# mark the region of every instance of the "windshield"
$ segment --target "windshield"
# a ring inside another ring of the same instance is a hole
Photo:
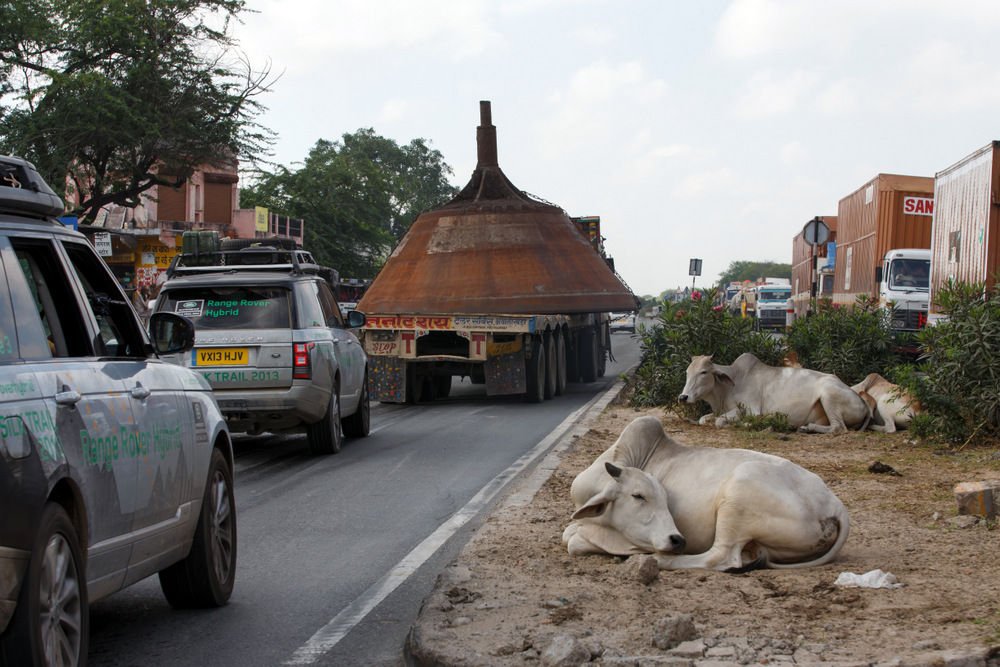
[[[929,290],[929,259],[893,259],[890,265],[889,278],[889,289],[908,289]]]
[[[290,328],[291,321],[288,290],[280,287],[214,287],[203,286],[195,288],[173,289],[160,294],[156,310],[173,312],[190,318],[198,329],[261,329]]]
[[[764,301],[778,300],[783,301],[787,300],[790,296],[790,289],[761,289],[758,294],[758,299]]]

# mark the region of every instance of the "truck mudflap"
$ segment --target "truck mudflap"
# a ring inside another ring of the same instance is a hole
[[[394,403],[406,403],[406,368],[404,360],[396,356],[369,356],[369,398],[376,401]]]
[[[485,363],[485,373],[487,396],[521,394],[525,393],[527,385],[526,380],[525,352],[522,345],[521,348],[516,351],[489,357]]]

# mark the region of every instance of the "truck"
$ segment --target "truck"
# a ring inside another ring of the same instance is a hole
[[[468,184],[446,205],[419,215],[373,280],[357,307],[367,314],[362,335],[370,366],[371,397],[382,402],[405,403],[423,402],[449,396],[453,377],[468,377],[473,383],[485,385],[487,395],[518,395],[537,403],[563,393],[571,381],[592,382],[604,374],[610,353],[609,313],[638,310],[639,302],[605,257],[596,216],[572,220],[561,207],[533,198],[515,187],[498,166],[496,134],[489,101],[480,102],[481,122],[477,129],[477,165]]]
[[[898,267],[921,264],[929,268],[932,222],[935,208],[934,178],[882,173],[839,201],[837,221],[837,244],[834,277],[833,304],[853,308],[859,296],[865,296],[892,312],[890,322],[893,330],[900,333],[914,332],[926,325],[929,300],[926,279],[923,287],[903,284],[895,280],[894,270]]]
[[[754,328],[758,330],[784,330],[788,322],[787,314],[791,304],[791,287],[788,279],[772,278],[767,278],[764,283],[758,285],[753,289],[754,299]]]
[[[987,291],[996,289],[1000,264],[1000,210],[997,205],[997,195],[1000,191],[1000,141],[993,141],[936,174],[934,194],[935,204],[935,216],[932,247],[930,297],[942,289],[948,281],[964,283],[982,283]],[[931,320],[942,316],[935,308],[932,300]]]
[[[830,230],[828,240],[824,243],[814,246],[807,242],[802,230],[793,237],[792,246],[792,274],[791,278],[793,319],[806,316],[814,306],[814,299],[831,299],[833,291],[834,266],[836,254],[836,234],[837,216],[818,216]]]

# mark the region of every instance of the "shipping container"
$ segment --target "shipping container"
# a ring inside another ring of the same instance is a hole
[[[857,296],[862,295],[878,298],[879,282],[876,275],[888,250],[900,248],[930,249],[932,219],[934,207],[934,178],[888,174],[879,174],[840,201],[838,208],[838,230],[833,302],[842,305],[854,305]]]
[[[792,260],[792,275],[791,280],[794,317],[804,316],[809,310],[813,282],[816,281],[816,298],[832,297],[833,261],[835,257],[834,249],[837,235],[837,216],[818,216],[830,230],[827,242],[813,246],[806,242],[802,230],[793,237]]]
[[[1000,203],[1000,141],[994,141],[935,175],[935,203],[931,272],[931,312],[935,313],[933,302],[934,296],[948,280],[966,283],[984,283],[989,290],[995,287],[1000,263],[1000,226],[998,210]]]

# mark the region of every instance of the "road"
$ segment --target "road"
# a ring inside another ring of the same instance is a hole
[[[217,610],[173,611],[163,598],[154,576],[91,606],[90,665],[115,667],[139,665],[266,667],[288,664],[337,665],[401,665],[404,639],[436,577],[456,555],[501,496],[505,485],[556,442],[550,435],[638,361],[638,340],[627,334],[612,335],[614,361],[603,378],[590,384],[570,384],[566,394],[541,404],[527,404],[515,398],[487,398],[482,387],[456,383],[448,400],[420,406],[373,404],[371,436],[348,441],[339,455],[310,458],[303,436],[236,436],[236,496],[238,516],[238,565],[235,591],[228,606]]]

